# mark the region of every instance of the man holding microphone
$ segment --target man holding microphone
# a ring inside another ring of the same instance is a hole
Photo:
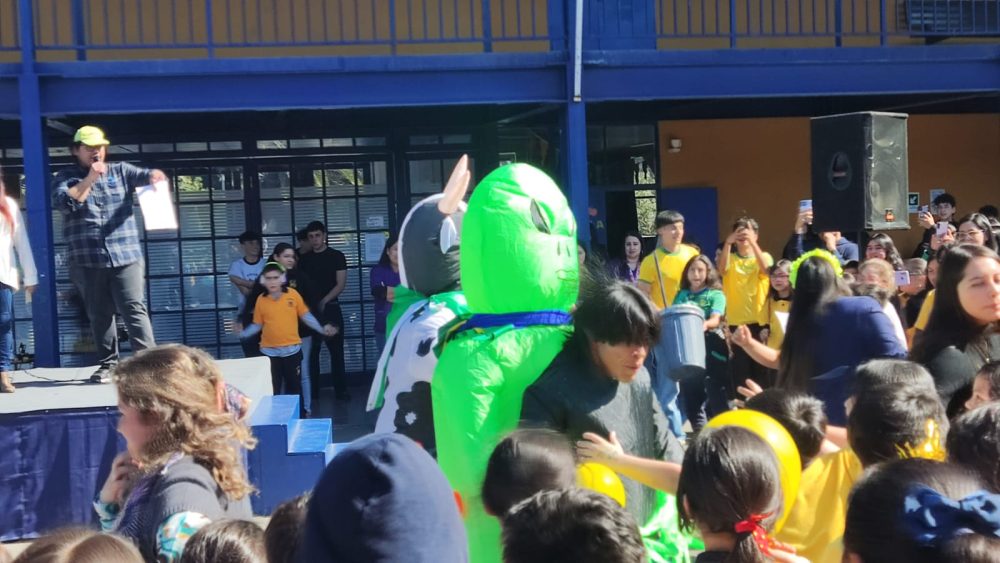
[[[118,344],[115,317],[116,310],[123,316],[134,352],[156,345],[144,298],[145,292],[144,260],[134,210],[136,188],[166,180],[166,175],[160,170],[140,168],[125,162],[106,163],[108,141],[101,129],[86,125],[75,132],[71,150],[77,161],[75,165],[59,171],[53,179],[53,207],[61,212],[64,218],[64,237],[69,247],[70,276],[81,294],[93,332],[100,367],[90,378],[91,383],[107,383],[112,370],[118,362]]]

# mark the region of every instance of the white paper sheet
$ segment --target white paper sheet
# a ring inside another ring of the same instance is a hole
[[[167,230],[174,230],[178,229],[177,217],[171,197],[170,187],[168,181],[161,181],[151,185],[141,186],[136,189],[146,231]]]

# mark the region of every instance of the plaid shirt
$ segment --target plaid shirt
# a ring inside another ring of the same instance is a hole
[[[69,195],[68,190],[84,179],[90,171],[79,166],[75,166],[59,171],[53,181],[52,206],[64,215],[64,238],[69,246],[69,259],[71,264],[92,268],[122,267],[140,261],[143,256],[134,212],[135,198],[135,188],[149,183],[150,170],[124,162],[108,163],[108,171],[95,183],[85,201],[79,202]]]

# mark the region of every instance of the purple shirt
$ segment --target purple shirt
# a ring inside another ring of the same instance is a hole
[[[383,265],[378,265],[372,268],[370,275],[370,280],[371,292],[374,297],[374,308],[375,316],[374,331],[378,334],[384,334],[386,329],[386,319],[392,307],[392,303],[387,300],[387,293],[388,287],[394,287],[400,285],[400,278],[399,273],[393,270],[391,266]]]

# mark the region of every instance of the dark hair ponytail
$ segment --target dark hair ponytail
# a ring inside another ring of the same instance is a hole
[[[736,563],[763,563],[766,559],[758,542],[760,538],[754,532],[769,533],[782,510],[782,503],[778,463],[772,450],[763,440],[748,430],[738,427],[704,428],[692,442],[685,455],[676,497],[682,528],[689,531],[699,528],[712,532],[733,534],[736,539],[734,548],[724,561]]]

